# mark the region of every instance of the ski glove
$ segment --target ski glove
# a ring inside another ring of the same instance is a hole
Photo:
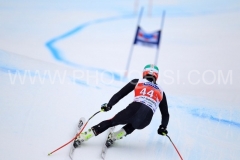
[[[166,127],[162,126],[163,125],[160,125],[158,130],[158,134],[164,136],[168,134],[168,130],[167,132]]]
[[[106,103],[105,103],[101,106],[101,110],[105,111],[106,112],[110,110],[111,110],[112,106],[110,106]]]

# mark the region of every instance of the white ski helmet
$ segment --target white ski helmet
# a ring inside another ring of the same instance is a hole
[[[155,77],[156,79],[157,80],[159,72],[159,70],[157,66],[152,64],[149,64],[145,66],[143,72],[143,77],[145,77],[147,75],[151,75]]]

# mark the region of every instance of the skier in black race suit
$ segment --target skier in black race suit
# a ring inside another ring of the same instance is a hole
[[[161,135],[165,135],[169,132],[166,129],[169,121],[169,117],[167,101],[166,96],[162,89],[156,82],[158,75],[159,71],[157,66],[149,64],[151,65],[146,65],[143,71],[143,79],[134,79],[124,86],[120,91],[113,95],[109,102],[102,105],[101,108],[104,111],[108,111],[121,99],[132,91],[136,92],[135,93],[133,102],[131,103],[124,109],[115,115],[112,119],[106,120],[92,127],[86,131],[80,134],[80,136],[74,141],[73,145],[76,149],[82,142],[84,142],[91,138],[100,134],[109,128],[114,126],[121,125],[125,125],[119,131],[109,134],[108,139],[105,146],[109,147],[114,141],[121,139],[125,136],[130,134],[136,129],[142,129],[149,125],[154,114],[158,106],[162,116],[162,120],[157,133]]]

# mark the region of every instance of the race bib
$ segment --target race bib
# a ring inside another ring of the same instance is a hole
[[[162,91],[158,85],[148,81],[144,79],[140,80],[142,81],[139,81],[134,90],[135,94],[134,100],[135,102],[139,102],[144,104],[151,108],[153,111],[154,113],[158,107],[160,102],[161,102],[162,98]]]

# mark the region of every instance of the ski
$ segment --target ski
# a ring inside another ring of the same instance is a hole
[[[83,117],[81,118],[79,119],[81,120],[79,120],[76,132],[76,135],[79,133],[82,127],[85,122],[85,118]],[[70,159],[73,160],[73,155],[75,148],[73,145],[73,143],[72,143],[69,154]]]
[[[109,133],[106,140],[102,148],[101,158],[104,160],[105,160],[105,156],[108,148],[106,145],[106,142],[108,139],[109,134],[110,134],[114,131],[115,127],[111,127],[110,129],[109,127]]]

